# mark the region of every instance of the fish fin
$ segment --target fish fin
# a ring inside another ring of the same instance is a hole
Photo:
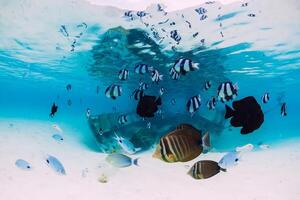
[[[135,147],[135,152],[138,152],[142,150],[142,148],[140,147],[136,148]]]
[[[140,158],[137,158],[133,160],[133,164],[137,166],[139,166],[138,162]]]
[[[162,80],[163,80],[163,75],[159,75],[159,79]]]
[[[161,159],[160,148],[162,148],[158,145],[153,155],[151,156],[154,158]]]
[[[161,99],[161,97],[158,97],[156,101],[157,106],[158,105],[161,105],[162,104]]]
[[[227,119],[233,116],[234,114],[234,110],[227,105],[225,105],[226,111],[225,115],[225,119]]]
[[[223,168],[220,167],[220,171],[227,172],[227,170]]]
[[[199,63],[194,63],[193,67],[196,69],[199,69]]]
[[[206,132],[202,138],[202,143],[205,150],[206,150],[210,149],[211,145],[210,141],[210,137],[209,132]]]

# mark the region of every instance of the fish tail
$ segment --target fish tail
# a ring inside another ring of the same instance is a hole
[[[220,171],[227,172],[227,170],[223,168],[220,167]]]
[[[133,164],[137,166],[139,166],[138,161],[140,158],[137,158],[133,160]]]
[[[140,147],[136,148],[135,147],[135,152],[141,151],[143,149]]]
[[[233,116],[234,112],[234,110],[227,105],[225,105],[226,111],[225,115],[225,119],[227,119]]]

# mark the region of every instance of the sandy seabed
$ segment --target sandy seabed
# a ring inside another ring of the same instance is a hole
[[[64,142],[57,142],[51,137],[56,131],[52,127],[52,123],[40,121],[18,120],[1,120],[0,124],[0,200],[95,200],[103,199],[108,200],[128,199],[135,200],[170,200],[183,199],[236,200],[300,200],[300,140],[287,141],[269,149],[253,151],[245,154],[239,164],[226,172],[221,172],[212,178],[204,180],[195,180],[186,174],[188,170],[197,160],[208,159],[218,161],[225,153],[214,153],[202,154],[196,159],[187,163],[168,164],[151,157],[151,152],[132,157],[140,157],[139,167],[135,166],[119,169],[112,168],[104,161],[105,155],[92,151],[80,143],[76,138],[77,130],[62,126]],[[56,157],[63,163],[66,170],[66,176],[57,174],[47,166],[45,159],[47,153]],[[15,167],[15,161],[20,158],[29,162],[33,168],[28,172]],[[104,173],[107,177],[108,183],[101,183],[98,179]]]

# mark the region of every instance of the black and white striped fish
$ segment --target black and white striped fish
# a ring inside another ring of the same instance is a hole
[[[136,100],[142,99],[141,98],[142,96],[143,98],[144,94],[143,90],[137,89],[135,89],[132,94],[131,97],[132,97]]]
[[[281,107],[281,116],[287,116],[287,108],[286,103],[283,103]]]
[[[174,80],[178,80],[180,78],[180,74],[177,72],[176,71],[173,66],[169,71],[169,73],[172,79]]]
[[[127,69],[123,69],[119,71],[119,79],[122,80],[127,80],[129,75],[129,71]]]
[[[234,100],[232,99],[236,98],[237,94],[237,90],[238,90],[237,84],[233,85],[231,81],[230,83],[229,81],[227,82],[221,83],[219,87],[218,88],[218,92],[217,90],[218,97],[223,103],[227,101]]]
[[[177,60],[176,60],[173,67],[176,72],[180,74],[184,75],[188,72],[193,71],[199,69],[198,64],[199,63],[193,63],[191,59],[185,58],[181,58]]]
[[[159,81],[161,81],[163,77],[163,75],[160,75],[158,71],[159,70],[153,69],[155,70],[151,72],[151,76],[152,82],[159,83]]]
[[[177,30],[172,30],[170,33],[170,37],[176,41],[178,44],[181,40],[181,36],[178,34]]]
[[[125,124],[129,121],[128,120],[126,115],[120,115],[118,118],[118,123],[121,125]]]
[[[113,85],[111,85],[105,90],[105,94],[108,98],[112,98],[114,100],[119,96],[121,96],[122,90],[121,86],[119,85],[111,84]]]
[[[262,101],[265,105],[270,99],[269,93],[265,93],[262,97]]]
[[[205,20],[208,16],[206,15],[202,15],[200,18],[201,21]]]
[[[124,14],[124,17],[133,19],[133,13],[130,9],[128,12],[127,10]]]
[[[140,82],[140,84],[139,89],[143,91],[147,89],[148,89],[148,84],[144,82]]]
[[[159,91],[160,96],[162,96],[163,95],[165,91],[164,87],[161,87]]]
[[[198,8],[194,10],[200,15],[202,15],[206,13],[207,11],[205,8],[201,7]]]
[[[153,71],[153,67],[146,64],[137,64],[135,67],[135,73],[141,74],[145,74],[150,72]]]
[[[255,17],[256,15],[252,13],[248,14],[249,17]]]
[[[210,110],[214,110],[217,103],[217,101],[215,97],[212,97],[207,103],[207,108]]]
[[[192,114],[196,112],[200,107],[201,103],[201,99],[200,95],[196,95],[198,96],[194,96],[189,99],[186,105],[187,111]]]
[[[204,87],[205,90],[207,91],[211,86],[211,81],[206,81]]]
[[[137,11],[136,15],[139,17],[143,17],[147,15],[148,14],[144,11]]]

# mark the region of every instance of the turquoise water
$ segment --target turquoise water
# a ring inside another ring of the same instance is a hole
[[[191,8],[172,12],[168,14],[177,22],[176,29],[182,32],[182,42],[177,46],[173,43],[159,43],[155,38],[147,37],[149,30],[143,24],[147,19],[136,19],[132,22],[123,19],[123,10],[111,8],[99,13],[105,9],[82,2],[73,3],[68,1],[56,4],[50,1],[41,3],[27,0],[22,2],[15,1],[1,2],[0,25],[0,118],[5,119],[43,120],[66,125],[79,129],[82,135],[74,135],[82,146],[93,151],[99,151],[96,138],[89,127],[86,117],[86,109],[90,108],[93,115],[116,112],[129,113],[135,112],[136,102],[130,99],[131,92],[137,88],[141,77],[150,84],[147,94],[157,95],[159,87],[163,86],[166,90],[163,99],[162,109],[166,118],[173,117],[178,113],[190,117],[184,107],[188,98],[200,93],[202,98],[202,105],[196,115],[215,121],[211,116],[223,116],[225,104],[219,103],[215,111],[209,111],[206,106],[206,101],[216,93],[218,85],[227,80],[237,83],[239,87],[237,100],[247,96],[254,96],[261,105],[265,115],[265,121],[259,129],[248,135],[241,135],[238,128],[229,128],[228,120],[222,122],[223,128],[221,132],[211,132],[213,148],[217,151],[229,150],[239,145],[250,143],[256,144],[260,142],[274,144],[299,137],[299,122],[300,50],[299,2],[295,1],[280,2],[262,1],[251,1],[248,10],[242,10],[240,3],[223,6],[218,12],[219,5],[211,5],[212,16],[208,7],[208,19],[199,31],[199,39],[193,40],[188,36],[192,31],[187,31],[177,13],[190,13]],[[168,72],[175,60],[181,57],[187,57],[200,64],[200,69],[190,73],[176,81],[170,79]],[[134,74],[134,65],[140,61],[156,67],[165,76],[159,85],[151,84],[150,77]],[[105,89],[112,83],[121,84],[123,88],[122,96],[114,101],[104,95]],[[118,78],[118,71],[125,67],[130,70],[129,79],[121,82]],[[50,109],[53,102],[56,102],[59,108],[54,118],[49,118]],[[287,102],[287,117],[280,116],[280,102]],[[260,99],[265,92],[269,92],[271,100],[263,106]],[[74,51],[71,51],[72,40],[80,33],[84,33],[77,41]],[[202,89],[206,80],[212,81],[212,87],[207,92]],[[59,31],[64,24],[71,36],[67,38]],[[153,19],[149,19],[149,23],[157,20],[164,21],[159,15],[153,14]],[[246,14],[255,12],[257,17],[249,18]],[[192,14],[189,19],[194,22],[199,18]],[[65,86],[72,83],[72,91],[67,91]],[[84,22],[87,24],[87,28],[77,27]],[[283,12],[291,9],[289,13],[277,14],[279,10]],[[173,98],[177,100],[175,106],[170,103]],[[201,36],[205,39],[205,44],[199,42]],[[219,35],[220,30],[224,33],[224,38]],[[71,107],[67,103],[69,98],[72,102]],[[138,47],[137,43],[143,43],[143,47]],[[216,17],[219,11],[222,17]],[[74,13],[80,9],[81,13]],[[177,49],[170,49],[175,45]]]

